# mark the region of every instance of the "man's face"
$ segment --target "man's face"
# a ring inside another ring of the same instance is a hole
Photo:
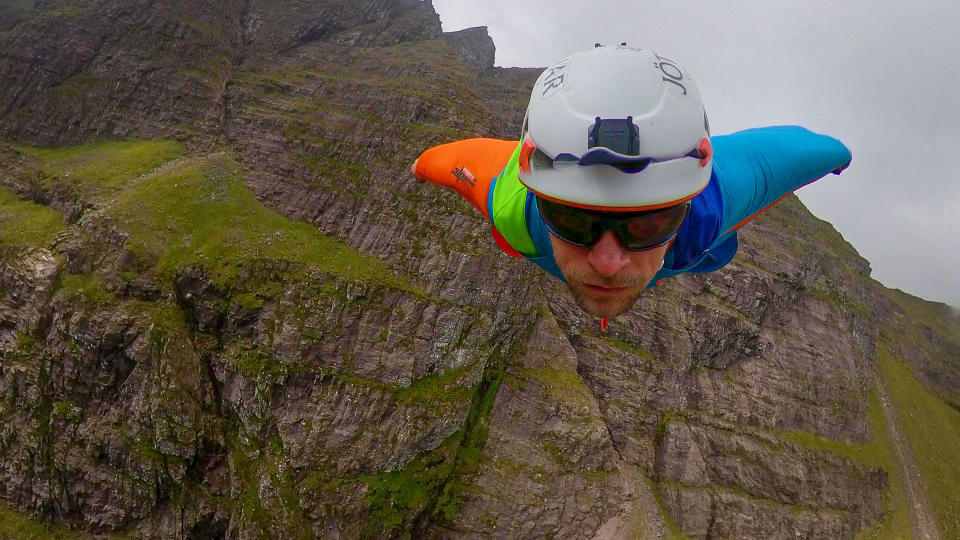
[[[607,230],[592,247],[577,246],[550,234],[556,261],[578,305],[587,312],[600,317],[612,318],[628,310],[644,290],[662,265],[668,245],[644,251],[627,251],[621,244],[612,231]]]

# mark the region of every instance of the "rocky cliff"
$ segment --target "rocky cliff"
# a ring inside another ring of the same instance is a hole
[[[831,228],[791,197],[744,228],[736,261],[712,275],[679,277],[656,288],[605,334],[570,301],[562,284],[497,250],[481,217],[459,198],[409,178],[408,163],[432,144],[469,136],[515,137],[537,70],[494,68],[492,42],[481,28],[445,34],[430,3],[413,0],[17,1],[0,6],[0,212],[0,494],[8,505],[41,519],[98,534],[117,533],[140,537],[301,537],[818,538],[889,537],[910,521],[896,455],[882,412],[887,389],[878,358],[894,358],[943,403],[960,404],[960,322],[948,308],[885,289],[869,278],[869,265]],[[941,529],[949,535],[957,498],[933,501]],[[946,429],[960,429],[955,410],[946,406]],[[948,468],[957,465],[955,447],[945,455]]]

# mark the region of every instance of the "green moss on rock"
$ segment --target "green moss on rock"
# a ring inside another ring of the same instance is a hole
[[[463,432],[458,432],[448,438],[435,450],[417,458],[402,470],[362,476],[368,487],[366,499],[369,515],[366,525],[367,533],[373,536],[384,534],[392,537],[411,538],[412,522],[422,513],[429,510],[454,469],[454,460]]]
[[[30,201],[19,200],[8,188],[0,186],[0,245],[8,245],[38,247],[44,247],[49,245],[60,231],[64,228],[65,222],[61,214],[49,208]]]
[[[60,290],[71,300],[81,300],[86,303],[103,306],[107,306],[112,304],[116,301],[116,297],[115,293],[109,290],[108,285],[101,277],[91,274],[77,274],[63,273],[58,277]]]

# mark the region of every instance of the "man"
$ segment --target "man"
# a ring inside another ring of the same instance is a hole
[[[850,164],[851,153],[840,141],[796,126],[761,128],[712,138],[698,88],[687,72],[675,62],[646,50],[600,46],[590,51],[575,54],[543,71],[533,88],[519,142],[474,138],[434,147],[423,153],[410,169],[418,178],[455,189],[490,221],[495,241],[504,252],[532,261],[567,284],[579,306],[605,321],[628,310],[644,290],[683,272],[711,272],[729,263],[737,250],[736,229],[796,189],[831,172],[838,174]]]

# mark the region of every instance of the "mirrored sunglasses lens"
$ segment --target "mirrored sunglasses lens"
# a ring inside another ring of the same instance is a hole
[[[690,205],[686,203],[661,210],[635,213],[606,212],[585,210],[549,201],[538,197],[537,202],[541,214],[548,229],[555,235],[569,242],[583,246],[593,246],[606,229],[613,230],[626,250],[637,251],[649,249],[663,245],[674,237],[686,218]]]
[[[537,204],[545,223],[550,231],[560,238],[579,245],[588,246],[596,242],[598,235],[597,219],[589,213],[582,210],[552,202],[538,197]]]
[[[617,228],[618,237],[626,249],[635,251],[654,248],[662,245],[675,236],[685,219],[689,208],[689,203],[678,206],[637,215],[624,219]]]

